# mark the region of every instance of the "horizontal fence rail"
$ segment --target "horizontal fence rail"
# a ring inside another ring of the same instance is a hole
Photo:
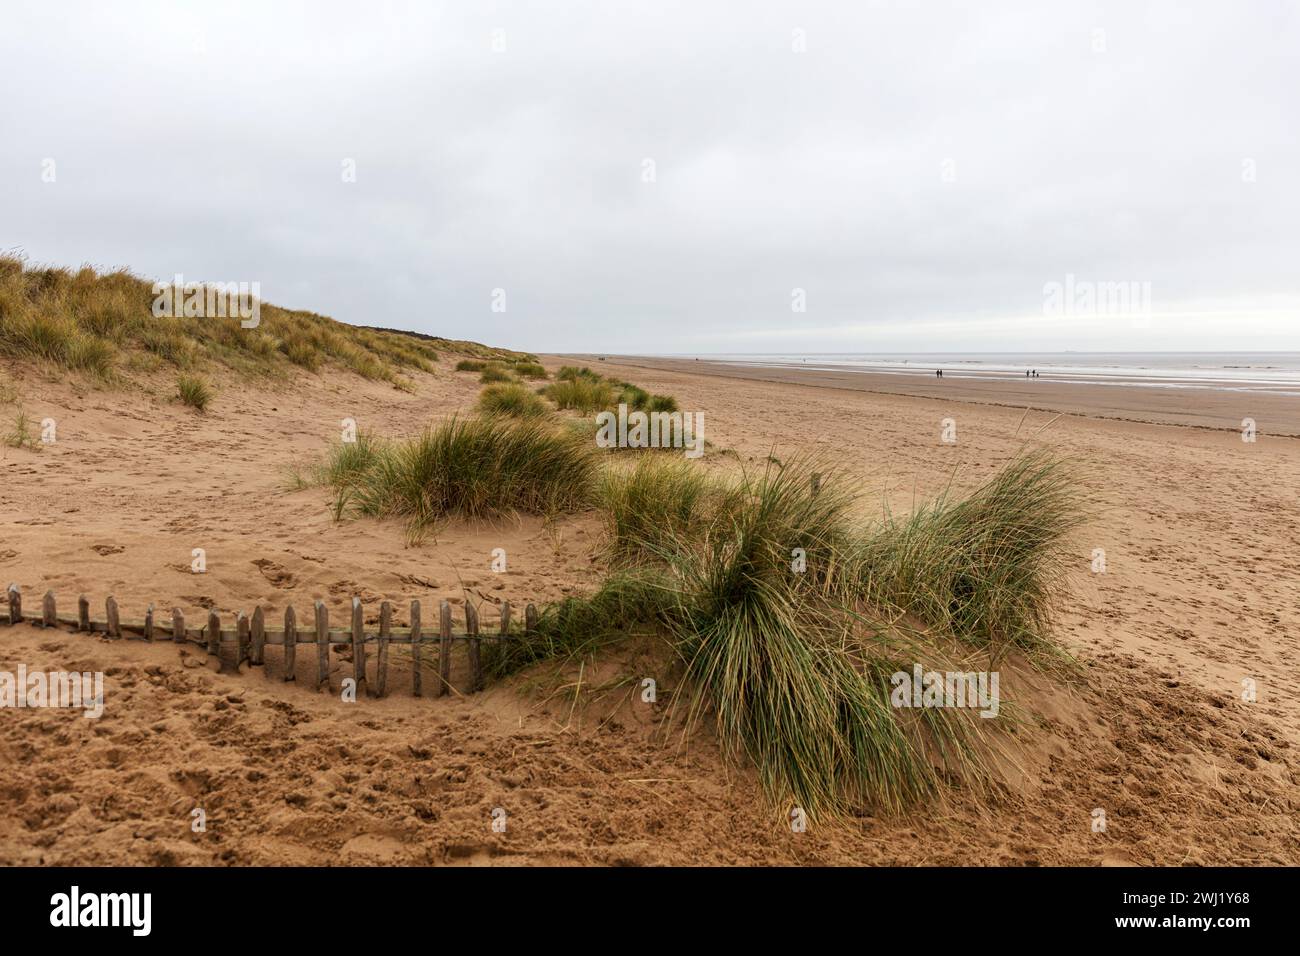
[[[172,608],[170,618],[159,619],[150,603],[142,620],[122,620],[115,597],[106,597],[104,619],[92,619],[88,597],[79,595],[76,615],[59,614],[54,591],[45,592],[39,611],[24,612],[20,587],[14,583],[7,587],[8,613],[0,622],[15,625],[25,622],[43,627],[65,627],[81,632],[117,638],[136,635],[147,641],[169,641],[198,645],[220,661],[224,670],[236,670],[245,661],[251,666],[263,666],[265,646],[282,647],[284,681],[296,680],[297,653],[302,646],[317,648],[316,689],[328,685],[330,646],[350,646],[353,653],[353,673],[358,689],[368,688],[366,674],[367,646],[376,647],[376,697],[387,695],[389,646],[396,644],[410,647],[412,658],[412,695],[423,696],[422,653],[428,648],[437,647],[438,679],[433,696],[442,696],[450,691],[451,650],[454,641],[466,641],[471,693],[484,689],[481,644],[483,640],[503,642],[534,632],[539,612],[531,602],[526,608],[523,631],[511,634],[511,605],[504,601],[499,608],[499,629],[494,633],[481,633],[477,609],[469,604],[464,605],[465,630],[453,631],[451,603],[441,600],[437,629],[422,627],[420,601],[410,602],[409,626],[392,626],[392,602],[381,601],[378,627],[366,627],[361,599],[353,596],[348,627],[330,627],[328,607],[321,601],[314,601],[312,624],[299,626],[293,606],[285,608],[282,626],[268,626],[264,609],[258,605],[250,616],[238,611],[231,627],[224,627],[220,613],[210,609],[202,626],[189,626],[180,608]]]

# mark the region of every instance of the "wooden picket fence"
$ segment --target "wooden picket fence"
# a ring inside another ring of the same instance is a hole
[[[316,687],[328,686],[330,645],[350,645],[353,653],[353,671],[359,693],[368,686],[366,676],[366,644],[377,647],[375,696],[382,697],[387,693],[389,646],[396,644],[411,647],[413,696],[423,696],[422,651],[437,644],[438,676],[433,697],[449,693],[452,642],[467,641],[471,693],[484,689],[481,649],[482,640],[510,641],[511,607],[508,601],[500,605],[499,630],[494,634],[481,634],[477,609],[466,603],[464,632],[453,631],[451,604],[441,600],[437,633],[426,633],[422,626],[420,601],[410,602],[410,626],[393,627],[391,601],[381,601],[378,630],[366,631],[361,598],[352,598],[350,627],[330,628],[328,610],[322,601],[314,601],[314,625],[300,629],[292,605],[285,609],[282,627],[267,626],[262,606],[256,606],[251,616],[239,611],[231,628],[224,628],[219,613],[210,609],[204,626],[188,627],[181,609],[173,607],[170,622],[156,620],[154,604],[150,604],[142,621],[121,620],[115,597],[106,598],[104,620],[91,619],[89,600],[81,594],[76,616],[58,614],[54,591],[46,591],[39,612],[24,613],[19,586],[8,585],[8,616],[0,621],[14,626],[25,621],[43,627],[68,627],[80,632],[104,634],[112,639],[135,634],[147,641],[170,640],[201,645],[226,668],[234,670],[245,660],[252,666],[264,665],[265,646],[280,646],[283,650],[283,680],[294,681],[299,647],[317,649]],[[532,603],[526,606],[524,634],[536,630],[538,611]]]

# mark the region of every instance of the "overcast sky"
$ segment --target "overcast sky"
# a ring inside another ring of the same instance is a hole
[[[0,29],[0,245],[44,264],[126,266],[146,277],[260,282],[265,300],[361,324],[399,327],[537,351],[619,352],[1300,349],[1300,2],[859,2],[353,3],[289,2],[51,3],[6,4]],[[1092,283],[1133,283],[1135,308],[1094,314],[1086,298],[1052,298],[1070,275],[1076,297]]]

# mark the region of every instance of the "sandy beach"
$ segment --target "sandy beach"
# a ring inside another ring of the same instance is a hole
[[[99,721],[61,710],[6,711],[0,724],[0,758],[9,768],[0,805],[0,863],[517,865],[522,864],[1298,864],[1300,703],[1291,687],[1300,640],[1300,440],[1300,403],[1283,399],[1023,384],[899,382],[824,373],[743,369],[687,360],[609,359],[594,364],[705,413],[712,471],[760,467],[768,455],[823,450],[865,480],[868,512],[907,511],[920,499],[976,486],[1026,445],[1045,445],[1079,462],[1099,508],[1077,543],[1077,566],[1059,637],[1083,663],[1077,681],[1019,686],[1036,713],[1003,798],[981,806],[956,796],[896,818],[865,817],[796,835],[764,800],[754,773],[725,764],[706,728],[685,743],[659,734],[660,717],[625,690],[539,700],[517,679],[478,694],[414,700],[399,668],[390,697],[353,704],[282,680],[274,648],[265,666],[222,675],[198,648],[0,625],[0,668],[104,670],[107,708]],[[130,618],[150,604],[231,615],[261,602],[271,615],[321,599],[340,617],[355,593],[373,619],[379,600],[476,602],[490,622],[500,601],[543,603],[596,586],[599,516],[448,524],[418,546],[407,546],[398,522],[333,521],[324,489],[287,490],[283,469],[321,453],[347,416],[381,434],[401,435],[474,406],[480,385],[445,361],[408,393],[350,375],[298,376],[268,390],[221,378],[207,416],[178,411],[160,392],[92,390],[12,367],[30,415],[58,421],[58,442],[38,452],[5,448],[0,456],[0,576],[30,595],[116,597]],[[658,667],[630,648],[607,669]],[[1259,420],[1259,441],[1244,444],[1236,427],[1247,414]],[[506,574],[488,570],[495,547],[511,554]],[[491,832],[495,807],[510,812],[509,832]],[[190,810],[206,809],[208,832],[192,833]],[[207,573],[191,573],[191,550],[206,549]],[[941,419],[954,419],[957,442],[940,441]],[[1090,570],[1097,548],[1106,551],[1106,573]],[[1090,826],[1099,807],[1109,823],[1103,834]],[[1254,681],[1256,700],[1243,701],[1243,680]]]
[[[884,394],[1062,412],[1066,414],[1141,422],[1156,422],[1241,432],[1243,418],[1254,419],[1257,432],[1280,437],[1300,437],[1300,394],[1278,394],[1285,390],[1255,383],[1241,383],[1215,388],[1186,379],[1176,381],[1176,387],[1151,387],[1151,381],[1119,374],[1102,383],[1082,384],[1071,376],[1022,378],[1018,375],[985,377],[949,365],[942,380],[933,374],[939,364],[904,374],[842,368],[807,368],[764,366],[760,364],[636,356],[620,358],[623,364],[777,383],[807,384]],[[596,356],[578,356],[585,361]]]

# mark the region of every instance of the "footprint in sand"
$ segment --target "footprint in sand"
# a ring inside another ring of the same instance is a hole
[[[264,577],[275,587],[283,589],[291,589],[297,586],[297,582],[295,576],[281,565],[267,559],[257,559],[252,562],[261,572]]]

